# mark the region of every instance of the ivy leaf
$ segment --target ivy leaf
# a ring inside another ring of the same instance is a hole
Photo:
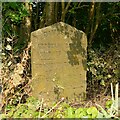
[[[96,118],[98,115],[98,111],[95,107],[91,107],[87,109],[87,113],[92,115],[92,118]]]
[[[83,117],[87,116],[87,114],[86,109],[82,109],[84,110],[80,113],[80,118],[85,118]]]
[[[79,109],[75,110],[75,118],[80,118],[80,112],[81,114],[84,109],[85,108],[77,108]]]
[[[106,108],[110,108],[113,102],[111,101],[113,100],[108,100],[106,103]]]
[[[67,110],[67,117],[70,118],[74,118],[73,109],[74,108],[69,107]]]

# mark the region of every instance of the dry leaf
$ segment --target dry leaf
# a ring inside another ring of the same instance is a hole
[[[19,85],[21,83],[22,79],[20,75],[16,73],[12,75],[12,81],[14,85],[15,86]]]
[[[12,47],[9,45],[7,45],[6,48],[6,50],[12,50]]]
[[[8,38],[5,39],[9,42],[13,40],[9,38]]]
[[[10,60],[8,63],[8,65],[9,67],[12,63]]]
[[[24,66],[23,68],[22,64],[18,63],[17,65],[17,69],[14,71],[19,74],[23,74]]]

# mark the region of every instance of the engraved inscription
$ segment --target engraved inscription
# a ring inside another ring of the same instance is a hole
[[[47,101],[53,101],[62,97],[66,97],[70,100],[79,100],[81,95],[86,92],[86,70],[85,65],[86,67],[87,39],[85,33],[84,33],[69,25],[61,22],[33,32],[32,32],[31,36],[31,40],[33,44],[32,47],[32,75],[33,81],[32,79],[33,92],[33,96],[38,97],[42,97]]]

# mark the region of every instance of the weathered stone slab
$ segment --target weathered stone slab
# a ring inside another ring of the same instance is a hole
[[[79,100],[81,99],[81,95],[86,92],[86,57],[87,39],[85,33],[69,25],[62,22],[49,26],[36,31],[32,32],[31,36],[32,46],[32,56],[31,54],[32,62],[32,76],[33,96],[37,97],[44,98],[44,100],[51,101],[58,99],[62,97],[66,97],[70,100]]]

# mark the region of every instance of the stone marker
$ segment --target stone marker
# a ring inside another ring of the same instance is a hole
[[[32,95],[39,98],[44,98],[45,101],[50,102],[54,101],[61,98],[62,97],[64,97],[71,101],[76,100],[80,100],[82,94],[83,96],[86,92],[86,69],[87,39],[85,33],[69,25],[62,22],[60,22],[55,24],[35,31],[31,33],[32,49],[31,59],[32,61],[32,86],[33,90]]]

